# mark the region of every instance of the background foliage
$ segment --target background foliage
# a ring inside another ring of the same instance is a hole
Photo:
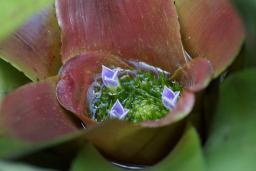
[[[164,171],[168,170],[191,171],[191,170],[200,171],[206,170],[213,171],[242,171],[240,170],[252,171],[256,170],[256,133],[255,135],[256,127],[256,91],[255,87],[256,83],[256,59],[255,55],[256,39],[256,0],[231,0],[239,11],[242,17],[247,30],[247,36],[243,50],[234,64],[228,71],[228,75],[221,79],[217,78],[208,89],[211,95],[215,96],[216,101],[209,100],[210,97],[206,94],[204,98],[208,100],[210,104],[206,105],[206,111],[208,106],[216,106],[209,123],[209,133],[205,144],[200,141],[199,136],[196,131],[192,126],[188,127],[186,132],[174,150],[162,161],[156,165],[145,169],[146,170],[155,170]],[[63,169],[58,165],[56,166],[47,164],[29,159],[34,157],[37,151],[41,155],[52,156],[53,150],[56,155],[56,149],[61,149],[65,148],[71,144],[83,141],[82,135],[78,134],[58,141],[37,147],[31,153],[31,148],[26,144],[20,144],[2,136],[0,138],[0,153],[2,159],[12,159],[9,161],[0,161],[0,170],[3,171],[31,171],[44,171],[48,170]],[[11,0],[0,2],[0,17],[2,22],[0,32],[0,40],[7,36],[37,11],[53,3],[53,0],[44,0],[40,1],[30,0]],[[106,170],[123,170],[108,162],[101,156],[95,148],[86,143],[71,163],[71,170],[75,171],[103,169]],[[30,81],[24,74],[18,71],[13,66],[0,59],[0,99],[16,88]],[[25,150],[30,151],[25,157],[8,157],[14,152]],[[38,167],[51,167],[54,169],[42,169]],[[45,158],[46,163],[49,159]],[[28,165],[39,165],[37,166],[30,166]],[[29,164],[21,164],[25,162]],[[58,146],[59,142],[62,145]]]
[[[0,4],[0,17],[2,22],[0,32],[0,38],[2,38],[6,36],[12,32],[16,28],[24,23],[28,17],[32,15],[37,11],[45,7],[51,3],[55,3],[54,2],[53,0],[45,0],[41,1],[31,0],[9,0],[7,1],[1,1]]]

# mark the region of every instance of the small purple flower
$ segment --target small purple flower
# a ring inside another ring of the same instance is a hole
[[[129,110],[124,108],[120,102],[121,101],[117,100],[111,109],[110,114],[110,118],[116,118],[121,119],[121,120],[125,118],[125,117],[129,111]]]
[[[162,102],[166,108],[171,109],[173,109],[175,106],[177,102],[180,92],[180,91],[175,92],[171,91],[173,90],[171,89],[166,86],[165,86],[163,91],[162,94]]]
[[[113,70],[103,65],[102,66],[102,76],[103,84],[107,87],[111,87],[115,88],[119,86],[118,75],[118,70],[113,69]]]

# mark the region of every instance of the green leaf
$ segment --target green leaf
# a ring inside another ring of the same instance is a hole
[[[122,169],[115,166],[109,161],[104,158],[92,145],[88,144],[86,144],[82,151],[81,150],[77,157],[74,161],[71,168],[71,171],[87,171],[85,170],[102,171],[104,168],[104,171],[118,171],[122,170]]]
[[[18,163],[8,162],[4,161],[0,161],[0,170],[3,171],[55,171],[51,169],[47,169],[39,168],[34,166],[26,165],[28,164]]]
[[[19,141],[16,139],[5,136],[1,136],[0,139],[0,158],[10,158],[15,156],[15,157],[27,152],[23,152],[26,151],[30,151],[31,145],[27,143]]]
[[[256,66],[256,60],[255,56],[256,50],[255,51],[256,42],[256,12],[255,14],[256,8],[256,0],[232,0],[235,6],[240,13],[241,16],[244,21],[245,26],[247,35],[246,40],[246,57],[244,63],[245,66]]]
[[[0,100],[11,91],[20,86],[30,81],[29,80],[23,73],[22,73],[17,70],[9,64],[0,59]]]
[[[160,171],[189,171],[193,170],[198,171],[203,171],[205,170],[205,166],[203,157],[201,149],[200,140],[195,129],[193,127],[189,127],[176,147],[167,157],[155,166],[149,169],[153,171],[155,170]]]
[[[6,36],[13,31],[19,26],[25,22],[27,18],[31,16],[32,14],[46,6],[51,3],[53,3],[53,0],[44,0],[40,1],[28,0],[5,0],[1,1],[0,2],[0,17],[2,21],[1,24],[0,35],[0,39],[4,38]]]
[[[66,148],[70,145],[74,145],[74,147],[70,147],[74,150],[75,150],[79,149],[84,142],[86,142],[84,135],[84,130],[82,130],[71,134],[65,135],[61,137],[46,141],[42,142],[35,143],[31,143],[15,138],[5,135],[1,135],[0,138],[0,158],[3,159],[16,159],[23,156],[27,155],[46,149],[50,148],[59,147],[62,145],[67,145]]]
[[[255,99],[256,91],[256,69],[250,69],[235,74],[226,79],[220,87],[220,94],[219,101],[215,115],[214,115],[210,129],[210,136],[206,145],[206,153],[209,171],[239,171],[243,170],[250,171],[254,171],[256,167],[256,133],[255,135],[256,127],[256,97]]]
[[[46,148],[58,145],[68,141],[74,140],[77,138],[83,137],[78,125],[81,122],[73,120],[68,113],[61,108],[57,101],[55,94],[56,77],[53,77],[41,82],[27,84],[14,91],[4,98],[0,105],[0,158],[15,158]],[[15,80],[18,75],[9,77]],[[8,67],[5,72],[9,71]],[[50,126],[49,123],[53,123]],[[83,128],[81,132],[84,132]]]

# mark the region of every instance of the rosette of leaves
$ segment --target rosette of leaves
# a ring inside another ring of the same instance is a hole
[[[0,44],[0,54],[2,59],[9,62],[31,79],[31,83],[22,86],[10,93],[2,100],[0,114],[1,128],[4,139],[3,143],[11,141],[13,146],[0,154],[5,157],[19,156],[32,145],[39,144],[36,150],[51,145],[55,146],[72,139],[80,143],[74,143],[78,149],[89,142],[106,158],[111,161],[124,164],[151,166],[161,161],[159,168],[168,164],[167,160],[172,160],[175,167],[175,158],[187,156],[185,151],[181,149],[200,148],[198,137],[192,126],[188,126],[189,120],[187,119],[193,109],[196,99],[196,93],[204,89],[212,78],[219,76],[232,62],[240,50],[244,37],[243,26],[238,15],[228,0],[211,1],[207,0],[175,0],[138,0],[134,1],[118,0],[56,0],[54,8],[50,7],[34,16],[14,33],[2,40]],[[172,78],[178,81],[183,87],[183,92],[175,108],[162,119],[135,123],[113,119],[98,123],[88,117],[88,105],[86,99],[87,92],[96,75],[100,72],[102,65],[112,67],[133,68],[128,61],[130,60],[144,62],[172,73]],[[97,153],[92,147],[84,148],[81,153]],[[94,155],[96,161],[104,159],[100,156]],[[82,128],[80,121],[87,125],[86,129]],[[169,152],[171,157],[164,158]],[[199,153],[197,159],[201,160]],[[108,163],[103,163],[110,167]]]

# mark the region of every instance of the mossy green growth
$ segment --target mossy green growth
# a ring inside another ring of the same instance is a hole
[[[132,122],[139,122],[149,120],[154,120],[159,119],[166,115],[170,110],[168,109],[162,104],[161,97],[164,86],[171,87],[173,91],[181,91],[182,89],[181,85],[173,80],[170,79],[166,74],[162,73],[155,74],[155,73],[143,71],[135,71],[137,72],[132,74],[128,72],[119,76],[119,80],[120,86],[116,89],[105,87],[102,82],[98,81],[97,86],[94,86],[94,97],[91,103],[91,117],[98,122],[105,121],[103,120],[109,119],[109,112],[117,99],[120,101],[124,108],[129,109],[129,111],[125,119]]]

